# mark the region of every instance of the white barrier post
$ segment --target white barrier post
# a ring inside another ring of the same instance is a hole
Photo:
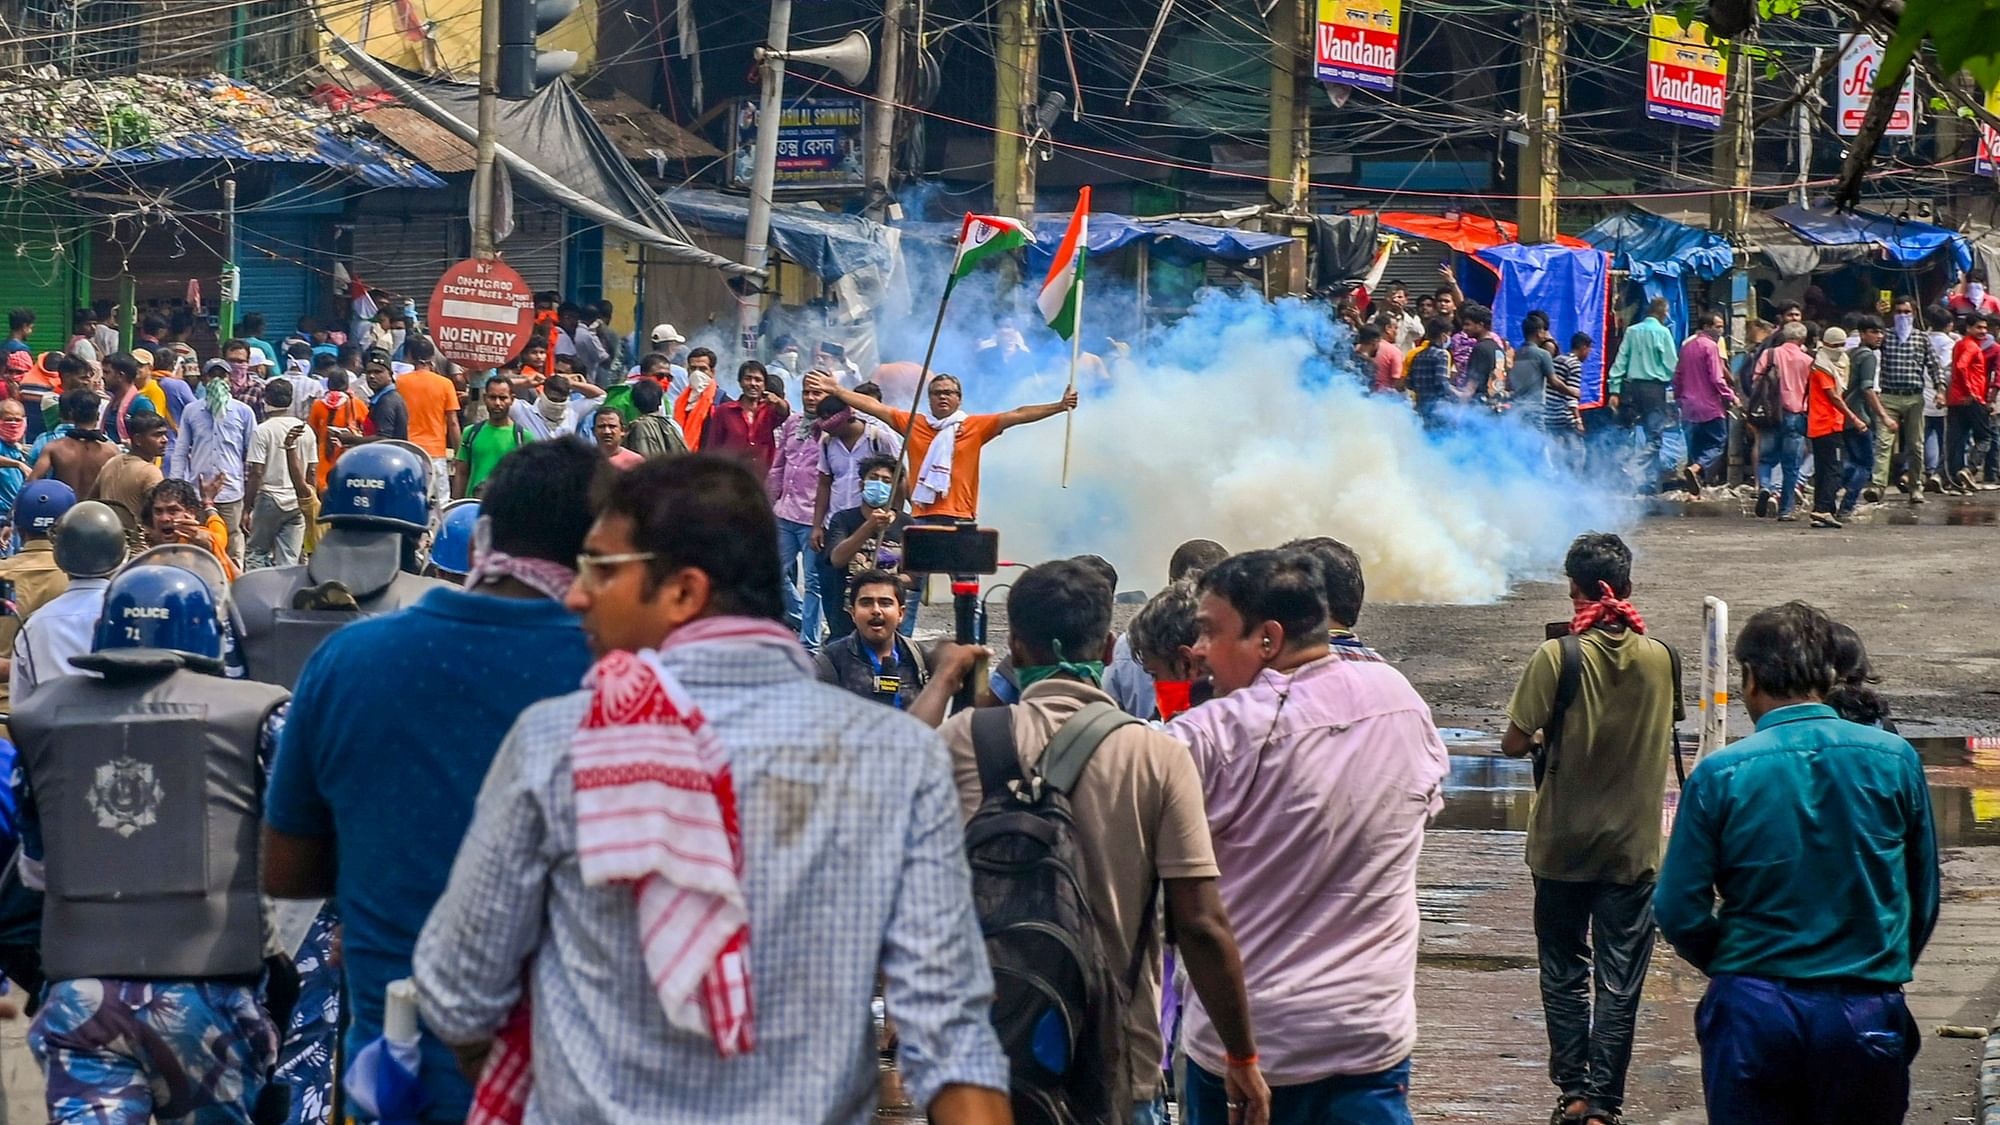
[[[1728,670],[1728,605],[1716,597],[1706,597],[1704,601],[1699,696],[1700,722],[1697,761],[1727,744]]]

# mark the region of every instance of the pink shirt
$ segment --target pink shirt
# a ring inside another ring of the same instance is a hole
[[[1805,413],[1807,408],[1806,394],[1813,356],[1801,345],[1795,342],[1786,342],[1766,352],[1760,360],[1757,374],[1770,367],[1776,368],[1782,411],[1794,414]]]
[[[623,471],[628,470],[642,464],[644,460],[643,456],[629,449],[620,448],[608,454],[608,459],[612,467],[616,470]]]
[[[1427,821],[1442,807],[1441,784],[1448,772],[1447,753],[1424,702],[1399,672],[1367,649],[1337,645],[1330,655],[1285,676],[1265,671],[1253,685],[1181,715],[1167,729],[1190,746],[1202,782],[1225,906],[1241,952],[1262,1069],[1271,1085],[1297,1085],[1336,1075],[1373,1074],[1402,1062],[1413,1050],[1417,1032],[1414,980],[1418,947],[1417,863]],[[1212,1073],[1224,1072],[1223,1046],[1197,997],[1189,1000],[1184,1025],[1189,1056]]]

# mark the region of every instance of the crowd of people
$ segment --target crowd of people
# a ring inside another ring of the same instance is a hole
[[[1958,286],[1931,305],[1885,293],[1875,309],[1835,315],[1822,308],[1815,324],[1798,301],[1776,302],[1772,321],[1752,319],[1744,327],[1743,346],[1731,355],[1724,313],[1698,309],[1685,339],[1675,341],[1668,301],[1656,298],[1622,333],[1604,364],[1601,402],[1582,403],[1584,365],[1601,343],[1585,331],[1558,342],[1546,313],[1531,310],[1519,324],[1519,347],[1497,331],[1490,308],[1467,302],[1453,280],[1411,303],[1407,286],[1391,281],[1363,308],[1350,298],[1338,303],[1336,313],[1353,330],[1353,362],[1372,392],[1406,396],[1429,427],[1448,425],[1473,410],[1494,411],[1548,436],[1556,463],[1648,493],[1673,493],[1698,498],[1739,486],[1761,516],[1792,523],[1809,500],[1813,527],[1839,528],[1846,517],[1898,495],[1920,505],[1927,494],[1963,494],[2000,485],[2000,442],[1994,441],[1996,402],[2000,402],[2000,301],[1987,291],[1985,271],[1974,267]],[[1677,426],[1682,454],[1668,461],[1664,437]]]
[[[1354,551],[1324,536],[1241,553],[1190,540],[1124,634],[1112,627],[1118,573],[1096,555],[1040,562],[1011,583],[1004,653],[914,637],[920,577],[903,564],[909,527],[976,520],[983,447],[1010,428],[1062,415],[1076,398],[968,415],[959,379],[936,376],[922,413],[898,410],[826,352],[799,363],[800,416],[773,383],[793,372],[746,360],[724,396],[713,356],[663,325],[623,378],[583,369],[591,328],[555,307],[537,347],[483,379],[451,368],[413,328],[390,349],[288,339],[282,372],[257,365],[263,342],[233,339],[193,368],[143,349],[25,360],[50,379],[38,402],[12,377],[0,402],[0,475],[13,473],[10,677],[19,863],[1,893],[0,971],[31,994],[51,1120],[141,1121],[860,1122],[872,1117],[886,1054],[908,1099],[939,1123],[1091,1121],[1207,1125],[1408,1122],[1417,1034],[1417,861],[1448,772],[1448,752],[1418,691],[1359,634],[1366,580]],[[1899,1122],[1917,1039],[1900,995],[1937,917],[1937,860],[1921,766],[1889,726],[1860,639],[1801,602],[1755,614],[1734,647],[1756,734],[1690,769],[1670,844],[1660,821],[1680,697],[1678,654],[1645,633],[1622,540],[1593,533],[1569,550],[1570,626],[1533,655],[1511,702],[1504,751],[1538,758],[1541,787],[1527,839],[1558,1122],[1619,1123],[1637,1003],[1657,928],[1712,981],[1698,1033],[1711,1117]],[[1628,338],[1619,395],[1653,410],[1636,347]],[[1518,369],[1487,332],[1468,351],[1480,371]],[[1544,382],[1574,380],[1551,356]]]

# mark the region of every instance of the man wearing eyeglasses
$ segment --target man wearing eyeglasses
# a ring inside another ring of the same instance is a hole
[[[579,684],[591,659],[576,617],[562,605],[590,519],[590,491],[610,470],[590,447],[573,440],[531,443],[502,457],[485,483],[482,511],[491,540],[475,554],[466,589],[433,588],[410,608],[348,624],[323,642],[297,681],[292,707],[309,718],[282,738],[266,795],[264,891],[281,898],[335,898],[344,927],[344,960],[353,1011],[346,1058],[382,1033],[384,991],[390,982],[409,976],[419,929],[445,885],[482,781],[501,741],[526,705]],[[426,1033],[422,1043],[427,1125],[464,1121],[472,1092],[444,1041]]]
[[[474,1056],[493,1041],[494,1067],[532,1061],[498,1096],[528,1100],[530,1125],[744,1121],[860,1125],[873,1120],[879,1082],[875,1030],[865,1015],[879,980],[897,1023],[900,1073],[907,1095],[940,1125],[985,1125],[1008,1121],[1007,1062],[988,1019],[993,985],[973,906],[953,780],[938,736],[911,717],[817,681],[795,631],[785,626],[775,520],[761,482],[737,458],[700,454],[649,461],[616,477],[590,531],[569,598],[599,659],[585,690],[529,707],[495,758],[455,870],[418,943],[414,973],[426,1028]],[[532,1021],[507,1026],[531,993]]]

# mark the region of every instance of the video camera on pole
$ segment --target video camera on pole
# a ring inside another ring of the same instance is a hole
[[[979,614],[979,575],[992,575],[999,571],[999,533],[994,529],[978,527],[974,520],[960,520],[951,525],[913,524],[904,531],[904,570],[914,574],[947,573],[950,577],[955,619],[955,640],[963,645],[984,643],[984,623]],[[985,679],[985,659],[981,660],[955,700],[955,710],[972,706],[977,685]]]

